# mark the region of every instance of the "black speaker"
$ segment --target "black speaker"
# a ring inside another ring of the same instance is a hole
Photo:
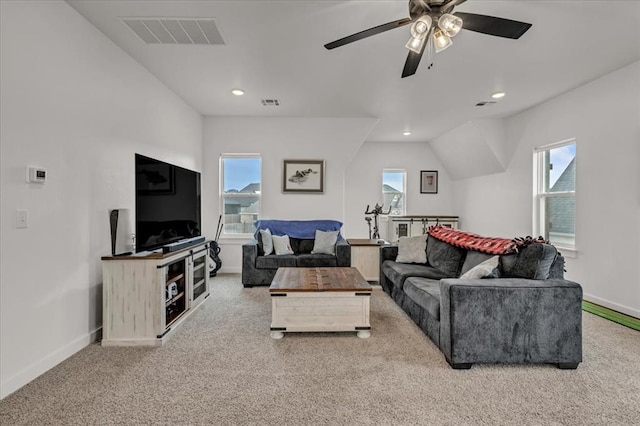
[[[120,256],[132,254],[133,248],[133,233],[131,228],[130,213],[129,209],[115,209],[110,211],[109,215],[111,235],[111,248],[113,256]]]

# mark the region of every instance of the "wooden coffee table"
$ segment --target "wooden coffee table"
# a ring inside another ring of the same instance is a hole
[[[283,338],[285,332],[357,331],[358,338],[369,338],[371,328],[369,323],[371,287],[355,267],[335,267],[301,268],[284,267],[278,269],[269,289],[272,301],[271,337],[275,339]]]

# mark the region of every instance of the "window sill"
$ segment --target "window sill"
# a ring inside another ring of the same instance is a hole
[[[220,236],[218,243],[220,244],[241,245],[254,239],[253,234],[240,234],[236,235],[224,235]]]

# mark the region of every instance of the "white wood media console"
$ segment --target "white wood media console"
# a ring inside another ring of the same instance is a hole
[[[106,256],[102,258],[103,264],[103,329],[102,346],[161,346],[170,335],[209,295],[209,268],[210,258],[208,254],[209,241],[169,253],[154,253],[123,256]]]

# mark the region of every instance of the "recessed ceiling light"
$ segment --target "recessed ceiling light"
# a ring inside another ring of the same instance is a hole
[[[402,134],[405,136],[409,136],[411,135],[411,131],[404,131]]]
[[[241,96],[245,94],[244,90],[240,89],[234,89],[231,91],[233,95],[237,96]]]
[[[497,99],[503,98],[506,94],[505,92],[497,92],[493,94],[492,93],[492,98]]]

